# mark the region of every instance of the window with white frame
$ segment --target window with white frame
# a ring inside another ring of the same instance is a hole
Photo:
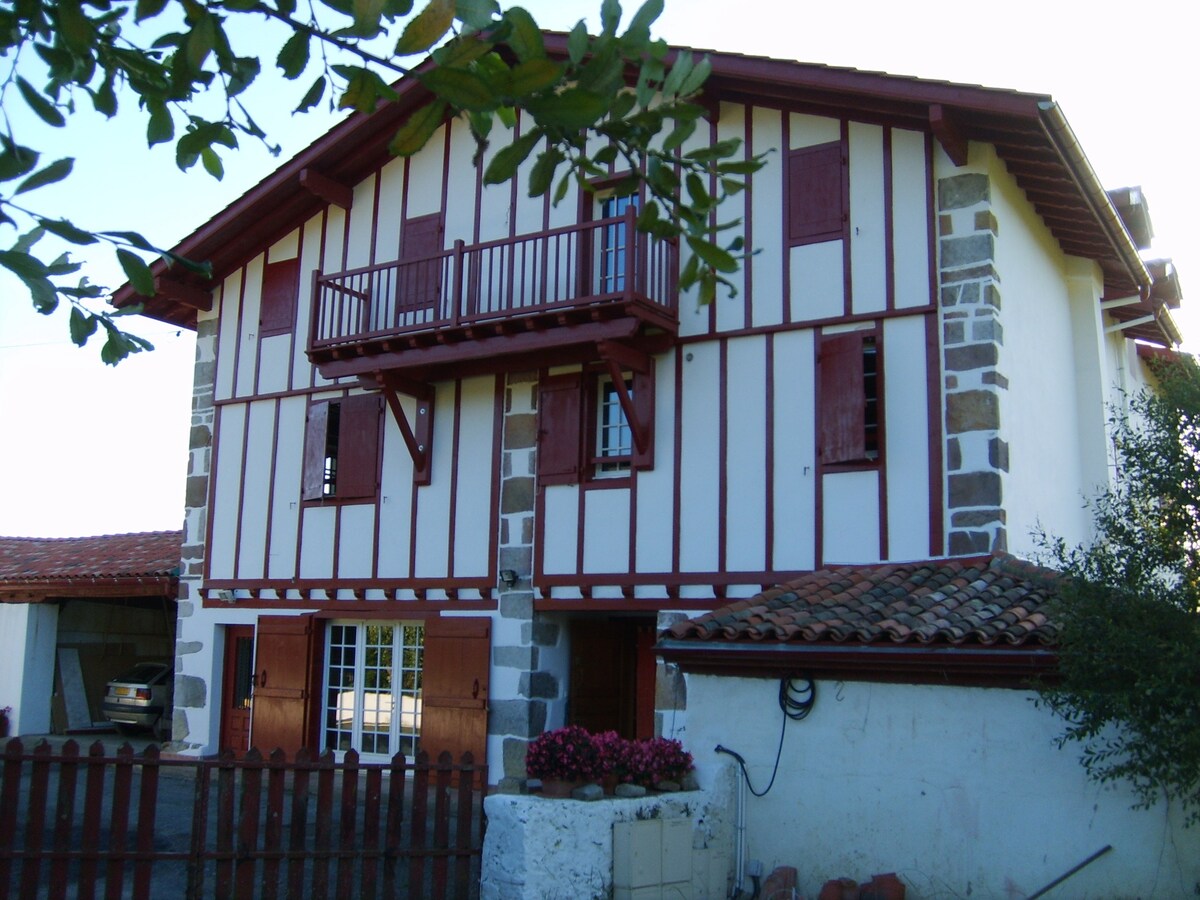
[[[596,405],[597,409],[595,470],[598,475],[629,472],[633,454],[633,434],[621,403],[616,384],[609,376],[600,379]],[[632,379],[625,379],[625,386],[632,398],[633,392]]]
[[[399,751],[412,758],[417,752],[421,727],[424,630],[422,624],[338,620],[330,623],[326,630],[325,680],[322,737],[323,748],[342,752],[354,748],[361,756],[389,758]]]
[[[625,290],[626,266],[626,249],[628,238],[624,221],[603,226],[599,260],[599,279],[598,294],[615,293]],[[601,219],[620,218],[630,206],[637,207],[638,201],[637,196],[614,196],[610,195],[599,198]]]

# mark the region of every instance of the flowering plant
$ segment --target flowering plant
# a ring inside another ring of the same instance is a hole
[[[530,777],[542,779],[551,778],[569,780],[583,780],[595,778],[599,773],[600,758],[596,743],[592,735],[580,726],[567,726],[540,735],[528,747],[525,760],[527,773]]]
[[[635,742],[634,758],[632,762],[635,774],[632,780],[636,783],[649,787],[663,781],[679,782],[683,777],[694,769],[693,757],[689,752],[684,750],[679,740],[658,737],[652,739]]]
[[[635,759],[637,755],[635,751],[637,742],[624,739],[615,731],[607,731],[594,736],[599,755],[600,771],[601,776],[612,775],[618,783],[632,783],[634,779]]]

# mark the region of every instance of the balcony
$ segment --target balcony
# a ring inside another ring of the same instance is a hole
[[[677,301],[678,245],[635,232],[633,207],[620,216],[474,245],[455,240],[453,247],[438,254],[314,277],[312,315],[308,355],[325,377],[389,373],[420,381],[597,359],[603,343],[651,353],[671,345],[678,330]]]

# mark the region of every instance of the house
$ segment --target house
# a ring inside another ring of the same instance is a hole
[[[136,662],[171,659],[175,651],[176,602],[181,531],[167,531],[71,538],[0,537],[0,706],[11,706],[10,735],[86,731],[103,720],[102,705],[106,683]]]
[[[739,292],[703,307],[675,289],[678,247],[631,232],[633,207],[606,193],[607,179],[555,206],[510,184],[484,187],[466,124],[451,118],[412,159],[390,159],[385,146],[399,123],[429,100],[418,82],[401,81],[396,102],[341,124],[172,249],[213,263],[213,279],[160,269],[148,314],[197,331],[198,347],[178,630],[176,748],[206,754],[225,746],[354,748],[367,757],[447,749],[487,758],[491,785],[519,783],[527,741],[566,721],[631,734],[716,735],[720,718],[756,714],[759,703],[734,710],[701,664],[722,651],[679,623],[839,566],[870,573],[913,560],[941,568],[1031,552],[1034,524],[1074,542],[1090,533],[1081,498],[1109,480],[1105,411],[1147,380],[1142,349],[1175,347],[1179,281],[1169,261],[1142,262],[1150,232],[1147,203],[1137,188],[1106,193],[1051,97],[716,52],[703,100],[711,113],[684,149],[736,136],[748,155],[773,150],[730,209],[755,253],[736,277]]]

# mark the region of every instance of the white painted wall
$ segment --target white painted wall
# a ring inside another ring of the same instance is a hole
[[[12,707],[9,716],[9,736],[50,733],[51,696],[53,691],[58,608],[55,603],[0,603],[0,633],[3,650],[0,654],[0,707]]]
[[[1160,804],[1149,810],[1132,810],[1133,794],[1128,789],[1091,784],[1077,761],[1077,748],[1058,749],[1054,742],[1062,723],[1034,704],[1032,694],[1015,690],[821,681],[812,713],[801,722],[788,722],[775,786],[762,798],[747,797],[747,856],[764,861],[767,873],[780,864],[797,866],[802,894],[814,897],[826,879],[846,876],[865,882],[874,873],[895,871],[907,884],[909,900],[937,897],[1020,897],[1029,895],[1109,843],[1114,849],[1057,890],[1060,897],[1175,897],[1189,895],[1200,878],[1200,829],[1184,830],[1179,809]],[[761,791],[771,778],[782,718],[776,680],[689,675],[687,748],[708,773],[730,761],[712,750],[719,743],[744,755],[754,787]]]

